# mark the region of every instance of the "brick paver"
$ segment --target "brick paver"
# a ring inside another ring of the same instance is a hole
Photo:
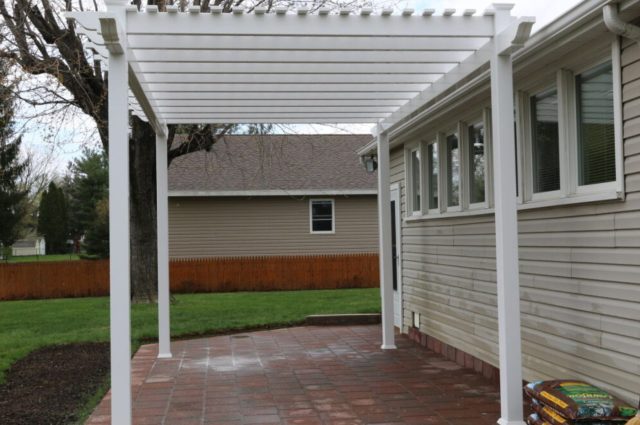
[[[235,425],[265,424],[272,425],[409,425],[476,425],[495,424],[499,416],[499,395],[496,386],[483,377],[423,348],[402,336],[397,339],[398,350],[383,351],[379,349],[381,338],[379,326],[358,326],[354,327],[301,327],[173,342],[174,359],[156,359],[157,345],[144,345],[133,358],[134,384],[134,424],[153,424],[183,425],[200,424]],[[109,394],[86,423],[92,425],[109,423]]]

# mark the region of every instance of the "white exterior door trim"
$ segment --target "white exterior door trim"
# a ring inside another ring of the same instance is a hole
[[[398,327],[402,334],[403,324],[403,311],[402,270],[402,243],[401,222],[402,218],[400,188],[399,183],[395,183],[390,186],[391,195],[390,199],[395,202],[395,220],[396,246],[397,255],[396,260],[397,265],[396,269],[397,289],[394,294],[394,326]]]

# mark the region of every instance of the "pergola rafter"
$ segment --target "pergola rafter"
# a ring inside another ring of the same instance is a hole
[[[216,10],[211,13],[201,13],[196,7],[183,14],[171,7],[167,13],[160,13],[153,6],[141,11],[134,7],[126,8],[127,47],[130,65],[139,87],[134,88],[133,110],[144,118],[166,123],[229,123],[242,122],[285,123],[329,123],[341,118],[346,122],[375,123],[382,119],[388,124],[412,110],[413,105],[422,104],[489,60],[494,40],[494,10],[490,9],[478,16],[470,9],[457,17],[451,10],[440,16],[429,10],[418,16],[411,9],[395,16],[388,11],[374,16],[369,9],[363,9],[360,15],[345,10],[337,14],[311,15],[302,8],[295,13],[245,13],[241,9],[227,15]],[[107,44],[102,36],[109,13],[95,14],[88,19],[84,13],[70,13],[86,31],[96,50]],[[531,22],[510,17],[504,33],[505,49],[512,44],[518,31],[528,34]],[[353,103],[353,99],[370,101],[370,105]],[[231,104],[224,101],[237,99],[248,102]],[[392,95],[392,104],[379,104]],[[179,105],[166,100],[181,99]]]
[[[372,123],[378,155],[378,201],[383,328],[382,349],[394,349],[390,198],[389,139],[409,124],[416,111],[490,63],[492,78],[492,138],[494,159],[497,260],[498,313],[502,402],[502,425],[523,425],[522,415],[520,327],[515,180],[513,110],[513,82],[511,54],[528,39],[534,19],[511,17],[511,5],[497,4],[479,16],[473,9],[460,13],[448,8],[440,15],[429,9],[418,15],[410,8],[397,15],[387,8],[377,15],[368,7],[357,13],[343,8],[335,15],[325,8],[312,15],[306,7],[293,11],[278,7],[271,15],[262,7],[249,14],[239,7],[225,14],[220,7],[211,7],[211,13],[202,13],[199,6],[180,13],[175,5],[160,13],[155,5],[141,11],[122,0],[106,0],[108,12],[71,12],[66,15],[78,22],[78,31],[87,35],[86,48],[108,59],[109,71],[110,203],[112,387],[112,424],[131,425],[131,399],[129,267],[128,145],[127,140],[128,110],[149,121],[156,131],[158,216],[159,318],[159,357],[171,357],[169,322],[167,163],[167,124],[290,123]]]

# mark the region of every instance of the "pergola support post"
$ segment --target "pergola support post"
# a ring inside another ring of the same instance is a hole
[[[502,425],[523,425],[522,361],[521,348],[518,237],[515,155],[513,70],[511,53],[501,53],[499,43],[494,43],[494,52],[491,59],[491,93],[494,175],[497,281],[497,296],[498,308],[501,417],[498,423]],[[498,34],[509,25],[511,5],[494,4],[495,14],[495,33]]]
[[[159,343],[158,358],[172,358],[170,342],[170,299],[168,231],[168,182],[167,137],[168,131],[164,130],[161,135],[159,132],[156,136],[156,176],[157,198],[157,248],[158,282],[158,329]]]
[[[108,92],[109,170],[110,276],[111,388],[111,424],[116,425],[132,425],[131,362],[130,289],[130,229],[129,164],[128,69],[127,50],[125,45],[123,49],[110,49],[109,62],[109,88]],[[107,8],[115,19],[115,23],[122,29],[126,29],[126,3],[122,1],[106,0]],[[119,43],[126,44],[126,39],[122,38]]]
[[[395,349],[394,319],[393,276],[391,228],[390,164],[389,141],[388,133],[380,124],[377,128],[377,151],[378,173],[378,202],[379,248],[380,277],[381,291],[382,321],[382,349]]]

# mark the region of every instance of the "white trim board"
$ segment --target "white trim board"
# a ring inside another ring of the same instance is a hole
[[[169,197],[259,197],[282,196],[352,196],[377,195],[377,189],[358,189],[350,190],[328,189],[306,190],[242,190],[232,191],[224,190],[202,191],[193,190],[177,191],[169,191]]]

